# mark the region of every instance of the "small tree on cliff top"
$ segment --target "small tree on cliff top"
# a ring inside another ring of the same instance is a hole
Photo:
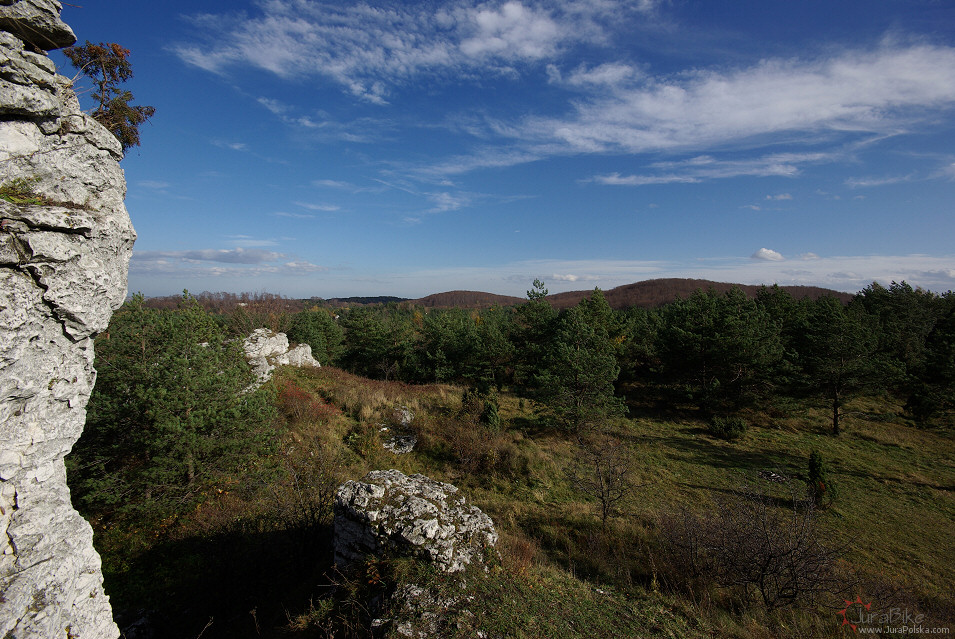
[[[98,105],[91,116],[109,130],[120,142],[124,152],[131,147],[140,145],[139,126],[155,114],[155,108],[151,106],[135,106],[129,105],[133,98],[132,92],[116,86],[134,77],[128,57],[131,52],[115,43],[102,43],[96,44],[86,41],[85,45],[68,47],[63,52],[80,72],[90,78],[94,84],[92,96]]]

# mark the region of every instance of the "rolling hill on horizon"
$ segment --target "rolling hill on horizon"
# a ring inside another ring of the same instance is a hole
[[[290,298],[268,293],[199,293],[196,297],[205,308],[219,312],[234,310],[237,306],[269,307],[278,312],[298,312],[316,303],[335,308],[345,308],[353,306],[370,306],[394,303],[427,308],[450,308],[485,309],[494,306],[512,306],[527,302],[526,298],[479,291],[453,290],[414,299],[391,296],[374,296],[323,298]],[[680,298],[686,298],[698,290],[713,290],[722,294],[736,287],[749,297],[754,297],[762,286],[712,281],[703,279],[662,278],[635,282],[602,291],[611,308],[619,310],[631,307],[656,308]],[[779,286],[794,297],[815,299],[827,295],[834,297],[847,304],[855,295],[821,287],[803,286]],[[546,299],[557,309],[570,308],[591,295],[593,288],[548,295]],[[181,295],[147,297],[147,305],[154,308],[175,308],[181,300]]]
[[[749,285],[698,279],[672,278],[661,278],[641,281],[602,291],[610,307],[618,310],[636,306],[647,308],[654,308],[693,294],[697,290],[714,290],[722,294],[737,286],[749,297],[754,297],[762,285]],[[496,305],[506,306],[524,303],[525,298],[473,291],[454,290],[408,301],[412,304],[432,308],[485,308]],[[847,304],[855,295],[821,287],[803,286],[779,286],[794,297],[816,299],[829,294]],[[572,307],[592,294],[592,289],[550,294],[546,299],[556,308],[560,309]]]

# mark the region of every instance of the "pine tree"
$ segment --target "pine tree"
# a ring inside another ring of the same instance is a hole
[[[134,106],[129,103],[133,100],[133,94],[125,89],[121,89],[118,85],[131,79],[133,74],[129,58],[130,51],[115,43],[104,43],[94,44],[87,40],[85,45],[64,48],[63,52],[80,72],[92,80],[95,87],[91,95],[98,105],[91,115],[114,135],[120,143],[124,152],[134,146],[140,146],[139,126],[155,114],[155,108],[151,106]]]
[[[595,425],[609,417],[623,414],[625,410],[622,402],[615,394],[614,384],[621,370],[617,364],[612,343],[603,327],[589,323],[582,307],[573,307],[561,316],[555,335],[544,361],[544,368],[536,377],[542,400],[553,410],[560,426],[566,430],[577,431]]]
[[[96,339],[98,379],[88,406],[87,431],[67,460],[72,488],[81,502],[96,511],[110,508],[159,515],[175,512],[189,505],[194,497],[218,478],[262,462],[272,449],[274,406],[267,387],[253,393],[244,392],[254,379],[238,343],[227,338],[212,316],[187,294],[177,310],[158,311],[145,307],[142,296],[137,296],[114,315],[107,332]]]

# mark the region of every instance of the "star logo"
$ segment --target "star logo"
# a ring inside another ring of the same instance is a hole
[[[867,611],[871,610],[871,602],[867,603],[863,603],[860,595],[856,600],[857,601],[844,600],[846,606],[836,614],[842,615],[843,621],[841,625],[844,626],[849,625],[853,632],[857,632],[857,625],[850,621],[848,611],[855,606],[859,606],[863,608]]]

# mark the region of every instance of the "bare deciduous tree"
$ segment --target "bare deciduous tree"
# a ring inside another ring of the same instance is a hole
[[[630,450],[618,439],[600,430],[579,434],[577,441],[580,453],[571,467],[567,471],[568,478],[576,489],[596,499],[599,503],[602,527],[606,528],[608,519],[618,512],[618,507],[629,498],[636,486],[633,480],[633,465]]]
[[[769,609],[816,602],[823,593],[842,593],[848,584],[837,572],[836,563],[843,550],[831,542],[820,528],[814,503],[798,498],[795,486],[787,484],[791,494],[776,498],[760,487],[747,484],[736,490],[728,498],[720,500],[715,510],[705,516],[684,511],[678,516],[666,517],[659,523],[666,576],[672,584],[704,585],[710,583],[739,592],[748,599],[757,598]]]

